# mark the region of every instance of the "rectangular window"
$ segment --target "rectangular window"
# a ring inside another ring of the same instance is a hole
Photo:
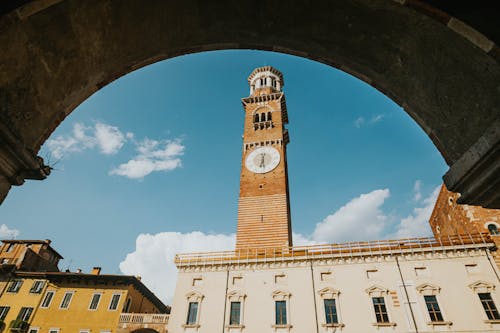
[[[500,319],[500,316],[497,309],[495,304],[494,303],[490,293],[478,293],[479,298],[486,313],[489,320],[496,320]]]
[[[121,294],[113,294],[112,297],[109,307],[109,310],[116,310],[118,306],[118,304],[120,300]]]
[[[94,294],[93,295],[89,306],[89,310],[96,310],[98,307],[100,301],[101,295],[101,293],[96,293]]]
[[[54,291],[47,291],[41,305],[41,308],[48,308],[50,305],[52,301],[53,297],[55,293]]]
[[[48,332],[51,333],[59,333],[60,329],[58,328],[50,328]]]
[[[33,308],[31,307],[22,307],[17,317],[17,320],[28,321],[29,321],[31,315],[33,311]]]
[[[338,318],[335,299],[324,299],[324,304],[326,319],[326,324],[337,324],[338,322]]]
[[[198,303],[199,302],[190,302],[189,304],[187,320],[186,319],[186,324],[191,325],[196,324],[197,322]]]
[[[275,305],[276,325],[286,325],[287,323],[286,303],[286,301],[275,301]]]
[[[126,301],[124,306],[122,312],[127,313],[129,312],[131,304],[131,298],[128,298],[127,301]]]
[[[72,299],[74,292],[66,292],[60,305],[60,309],[68,309]]]
[[[39,327],[33,327],[27,332],[32,333],[38,333],[39,331]]]
[[[23,281],[19,279],[16,279],[11,282],[7,290],[7,292],[12,293],[17,293],[20,289],[23,283]]]
[[[231,302],[230,311],[230,325],[240,325],[240,317],[241,303],[239,302]]]
[[[33,293],[38,294],[42,292],[43,288],[45,285],[45,281],[39,280],[36,281],[35,280],[30,290],[30,293]]]
[[[372,300],[376,317],[377,323],[388,323],[389,321],[388,314],[386,308],[384,297],[373,297]]]
[[[0,320],[3,321],[7,315],[10,309],[10,307],[8,306],[0,306]]]
[[[443,321],[442,313],[441,313],[436,297],[437,296],[431,295],[427,296],[424,296],[424,298],[429,315],[432,322],[439,322]]]

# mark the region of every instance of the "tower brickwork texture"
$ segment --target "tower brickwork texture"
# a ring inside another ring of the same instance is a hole
[[[289,141],[288,132],[285,126],[288,122],[285,96],[282,90],[284,84],[281,72],[269,66],[254,69],[249,78],[250,96],[242,99],[245,115],[243,141],[242,163],[240,179],[240,187],[236,249],[263,247],[292,247],[290,210],[286,155],[286,147]]]

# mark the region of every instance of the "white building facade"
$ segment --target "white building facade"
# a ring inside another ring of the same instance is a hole
[[[498,271],[489,254],[494,245],[480,235],[471,242],[462,239],[443,244],[431,238],[427,238],[386,242],[351,243],[305,248],[295,248],[287,251],[257,252],[230,252],[178,255],[176,262],[180,270],[168,330],[173,333],[190,332],[208,333],[219,332],[244,332],[253,333],[276,332],[343,332],[347,333],[372,332],[500,332],[500,319],[497,308],[500,300]]]
[[[178,255],[176,261],[179,272],[168,329],[172,333],[320,333],[333,332],[356,333],[450,332],[473,333],[500,332],[500,317],[497,307],[500,303],[498,267],[491,261],[490,252],[496,250],[495,245],[487,235],[450,236],[445,239],[424,238],[297,247],[292,247],[292,238],[287,166],[288,116],[283,88],[284,84],[282,73],[268,65],[254,70],[249,76],[250,96],[242,99],[245,114],[237,230],[235,251]]]

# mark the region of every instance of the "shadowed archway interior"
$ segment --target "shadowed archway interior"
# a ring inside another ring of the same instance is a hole
[[[441,153],[450,168],[444,178],[448,189],[462,193],[461,202],[495,208],[500,208],[500,52],[494,42],[461,21],[425,2],[382,0],[356,0],[332,2],[274,1],[260,7],[250,2],[218,1],[150,1],[146,3],[132,0],[112,1],[41,0],[18,2],[19,7],[8,8],[0,20],[0,117],[0,203],[13,185],[21,185],[25,179],[44,179],[51,171],[36,154],[43,143],[65,117],[94,92],[117,78],[149,64],[183,54],[222,49],[260,49],[297,55],[336,67],[365,81],[394,100],[421,126]]]

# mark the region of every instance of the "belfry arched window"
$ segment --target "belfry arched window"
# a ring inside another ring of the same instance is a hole
[[[267,120],[270,121],[272,120],[272,116],[271,112],[268,112],[267,115]]]
[[[254,122],[257,123],[260,121],[259,114],[255,114],[254,117]]]

